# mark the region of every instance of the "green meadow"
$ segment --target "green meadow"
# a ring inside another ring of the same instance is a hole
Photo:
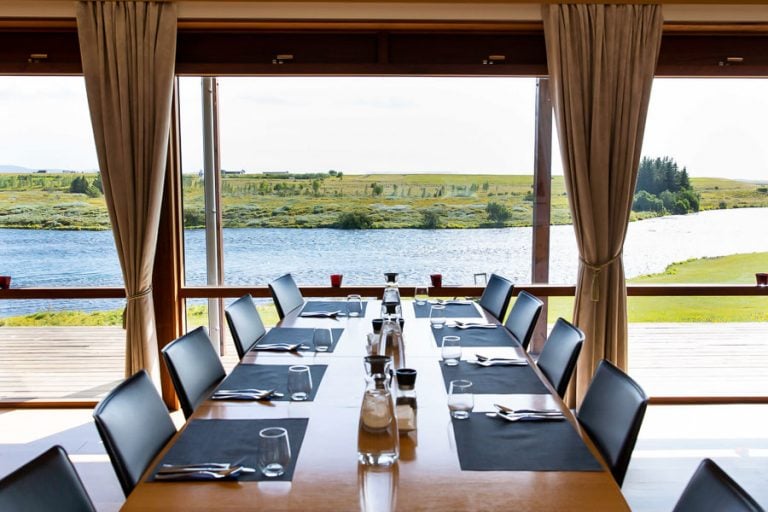
[[[317,227],[372,228],[477,228],[507,226],[530,226],[532,222],[533,194],[531,175],[387,174],[345,175],[330,170],[330,173],[225,175],[222,179],[222,213],[224,227],[313,228]],[[109,229],[109,220],[103,196],[70,192],[73,180],[82,175],[93,184],[97,174],[0,174],[0,228],[87,230]],[[723,179],[693,179],[692,184],[701,195],[702,210],[768,206],[768,188],[757,184]],[[182,175],[184,225],[189,229],[204,226],[203,182],[197,175]],[[569,224],[571,220],[562,175],[552,178],[552,224]],[[636,220],[656,215],[650,212],[632,213],[632,219]],[[492,203],[503,215],[491,218],[488,207]]]

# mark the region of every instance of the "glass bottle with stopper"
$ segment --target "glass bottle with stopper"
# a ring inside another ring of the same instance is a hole
[[[396,401],[396,411],[399,433],[402,434],[415,431],[417,427],[417,401],[415,388],[415,384],[417,373],[416,369],[405,368],[401,368],[396,371],[396,378],[398,391]]]
[[[361,407],[358,431],[358,460],[365,465],[387,466],[395,463],[399,454],[399,436],[394,401],[390,388],[391,376],[391,358],[384,356],[367,356],[365,360],[365,366],[369,376]]]

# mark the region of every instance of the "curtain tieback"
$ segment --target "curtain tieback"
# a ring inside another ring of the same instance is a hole
[[[600,299],[599,294],[599,276],[603,269],[612,264],[622,257],[622,250],[619,253],[607,260],[594,264],[587,262],[584,258],[580,257],[581,263],[587,268],[593,272],[591,288],[591,300],[598,303]]]
[[[134,294],[128,296],[127,299],[129,302],[132,301],[137,300],[148,295],[152,293],[152,286],[149,286],[149,287]]]

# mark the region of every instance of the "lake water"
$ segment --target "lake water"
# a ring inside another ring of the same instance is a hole
[[[292,272],[300,284],[326,284],[330,273],[342,273],[346,284],[381,284],[384,271],[399,271],[402,284],[427,283],[429,273],[442,272],[445,284],[473,284],[473,273],[496,272],[522,283],[531,282],[531,228],[516,228],[465,230],[374,230],[354,231],[327,229],[239,229],[224,229],[226,284],[264,284],[285,272]],[[671,216],[630,223],[624,255],[627,277],[661,272],[671,263],[699,257],[755,252],[768,252],[768,207],[709,211],[683,216]],[[12,274],[14,287],[123,286],[111,232],[22,230],[0,229],[0,274]],[[578,259],[572,226],[553,226],[551,240],[550,283],[575,283]],[[121,307],[122,301],[47,301],[0,301],[0,317],[46,310],[71,309],[91,310]],[[205,284],[204,231],[190,230],[185,233],[187,284]]]

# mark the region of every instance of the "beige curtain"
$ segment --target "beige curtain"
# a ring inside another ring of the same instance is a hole
[[[126,319],[126,376],[145,368],[157,383],[159,379],[159,365],[152,291],[151,286],[165,171],[170,123],[170,114],[176,47],[176,7],[174,3],[119,1],[84,1],[77,4],[77,21],[83,69],[104,192],[123,274],[127,298]]]
[[[627,369],[627,324],[625,279],[622,253],[637,175],[648,104],[661,38],[662,18],[660,5],[543,5],[543,16],[551,90],[559,137],[566,184],[580,258],[573,320],[585,333],[586,339],[568,397],[571,406],[580,403],[599,360],[605,358]]]

